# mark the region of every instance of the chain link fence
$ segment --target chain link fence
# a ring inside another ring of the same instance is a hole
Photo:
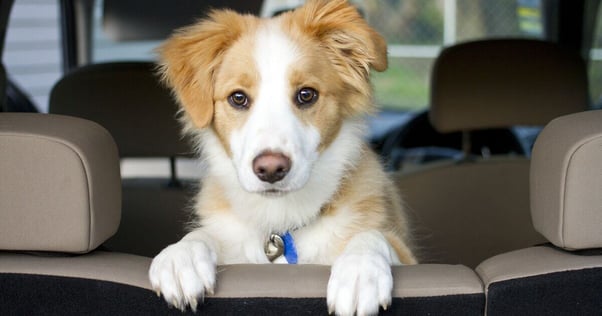
[[[376,91],[376,101],[381,107],[405,110],[414,110],[424,108],[428,105],[430,74],[434,60],[444,46],[464,41],[497,37],[542,37],[541,0],[521,1],[511,0],[365,0],[356,2],[370,24],[376,28],[388,40],[390,67],[385,73],[374,73],[373,80]]]

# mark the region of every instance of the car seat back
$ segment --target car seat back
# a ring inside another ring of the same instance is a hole
[[[537,125],[542,126],[558,116],[586,110],[589,100],[586,67],[582,58],[575,52],[568,51],[553,43],[536,40],[522,39],[492,39],[465,43],[452,46],[442,51],[434,64],[431,78],[430,119],[434,127],[441,132],[466,131],[518,125]]]
[[[116,232],[120,219],[121,191],[117,149],[108,132],[97,124],[87,121],[67,117],[4,113],[1,117],[0,145],[2,156],[0,163],[0,173],[3,179],[0,184],[0,248],[8,250],[86,252],[93,250]]]
[[[181,315],[195,314],[189,310],[185,313],[169,307],[162,297],[157,297],[147,277],[151,258],[116,252],[109,252],[98,248],[117,228],[119,219],[120,183],[117,149],[107,131],[94,122],[71,117],[39,114],[0,114],[0,217],[0,315],[60,314],[65,315]],[[262,315],[269,314],[327,314],[326,293],[330,267],[321,265],[299,265],[247,264],[218,267],[218,285],[214,294],[206,298],[199,308],[201,313],[220,315],[227,314]],[[416,265],[393,267],[394,284],[392,312],[482,314],[485,302],[482,284],[474,271],[460,265]]]
[[[151,258],[100,250],[102,244],[117,231],[120,219],[121,185],[117,147],[108,132],[97,123],[73,117],[42,114],[0,113],[0,250],[0,314],[7,315],[59,314],[66,315],[167,314],[170,310],[150,289],[147,273]]]
[[[533,154],[531,172],[531,212],[535,228],[551,243],[546,245],[518,250],[493,257],[480,264],[476,270],[482,278],[487,291],[487,310],[489,315],[530,314],[555,314],[559,315],[578,314],[587,315],[598,314],[602,309],[600,297],[602,289],[602,198],[600,194],[602,187],[602,111],[598,110],[564,116],[554,120],[544,128],[536,142]]]
[[[121,158],[160,158],[172,165],[169,174],[163,177],[123,178],[123,205],[121,230],[106,244],[113,250],[149,256],[153,256],[166,246],[178,240],[184,235],[184,230],[190,216],[187,208],[196,184],[179,179],[176,168],[176,159],[191,156],[192,149],[180,132],[180,127],[176,117],[178,108],[169,91],[161,85],[158,78],[154,73],[154,64],[146,62],[112,62],[81,67],[65,75],[52,89],[49,103],[49,111],[53,113],[76,116],[97,122],[108,130],[116,141]]]
[[[527,157],[510,154],[477,157],[470,154],[470,131],[524,125],[542,125],[557,116],[585,109],[588,105],[587,78],[584,64],[578,55],[567,52],[553,44],[534,40],[505,40],[500,39],[472,42],[453,46],[443,51],[435,63],[432,78],[430,119],[435,129],[444,133],[460,132],[464,134],[465,155],[462,159],[450,160],[420,166],[411,171],[395,173],[396,182],[413,216],[418,245],[422,245],[425,262],[461,263],[474,267],[483,260],[497,253],[518,249],[543,242],[543,238],[534,230],[529,214],[529,161]]]

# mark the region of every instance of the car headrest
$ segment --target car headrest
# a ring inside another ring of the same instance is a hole
[[[118,153],[114,142],[108,132],[98,124],[77,118],[56,115],[24,113],[0,113],[0,234],[0,250],[84,253],[93,250],[115,233],[119,225],[121,212],[121,184]]]
[[[434,127],[440,132],[451,132],[508,127],[516,125],[545,125],[553,118],[587,109],[589,102],[586,67],[584,62],[580,56],[564,50],[555,44],[536,40],[518,39],[493,39],[460,44],[444,49],[435,62],[431,78],[430,119]]]
[[[167,157],[187,155],[192,151],[187,142],[180,133],[180,126],[176,118],[178,107],[169,90],[162,85],[154,72],[154,64],[146,62],[116,62],[83,66],[64,76],[52,89],[49,102],[49,113],[61,114],[81,117],[98,123],[107,129],[115,139],[122,157]]]
[[[533,152],[531,167],[531,211],[535,228],[551,242],[558,247],[570,249],[602,248],[602,109],[569,115],[555,119],[546,126],[536,141]]]
[[[206,0],[202,1],[194,0],[178,0],[176,4],[171,0],[131,0],[127,1],[117,0],[105,0],[103,7],[103,29],[113,41],[148,40],[162,40],[166,38],[176,29],[191,24],[205,15],[210,9],[227,8],[244,13],[259,14],[264,1],[256,0]]]

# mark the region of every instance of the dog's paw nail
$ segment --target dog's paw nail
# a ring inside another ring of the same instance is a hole
[[[196,312],[197,307],[198,303],[197,299],[196,298],[192,298],[190,301],[190,306],[192,311],[195,312]]]
[[[329,307],[328,311],[329,315],[333,315],[333,316],[337,315],[341,315],[340,312],[336,309],[334,305],[330,307]]]

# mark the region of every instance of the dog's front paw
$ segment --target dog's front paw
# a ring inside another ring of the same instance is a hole
[[[149,276],[152,287],[156,290],[158,294],[162,294],[167,302],[171,305],[183,311],[189,306],[195,311],[199,300],[202,301],[206,293],[212,294],[215,285],[216,275],[216,254],[203,241],[197,241],[183,240],[169,246],[160,252],[153,260],[149,270]]]
[[[364,254],[359,254],[344,254],[335,261],[331,270],[331,275],[328,283],[327,298],[329,313],[335,313],[338,315],[353,315],[356,311],[358,316],[363,315],[370,315],[377,314],[381,305],[385,310],[391,303],[391,294],[393,285],[393,281],[390,263],[381,255],[376,253]]]

